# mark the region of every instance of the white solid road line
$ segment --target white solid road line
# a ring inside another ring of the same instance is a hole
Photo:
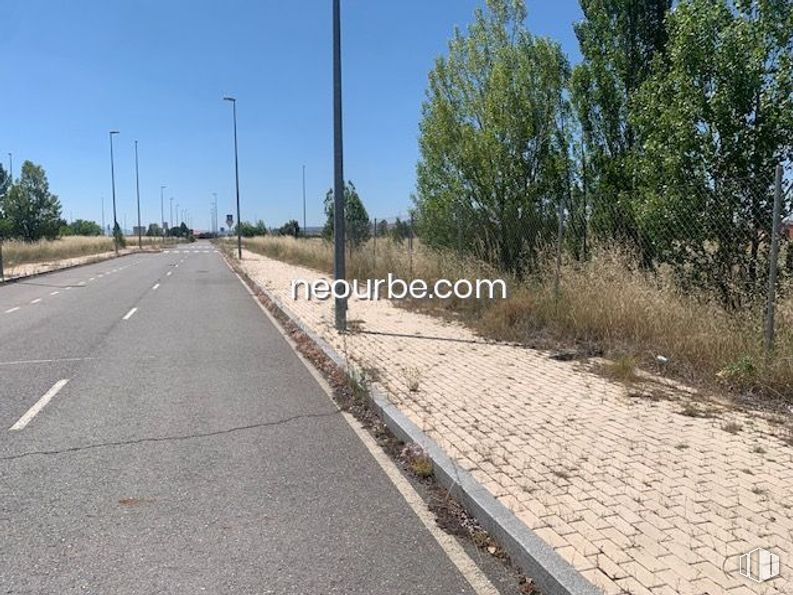
[[[69,379],[62,379],[55,383],[52,388],[48,391],[8,430],[10,431],[18,431],[23,429],[48,403],[69,381]]]
[[[29,303],[33,304],[36,304],[41,302],[42,300],[42,298],[38,298],[33,300]]]
[[[35,364],[55,363],[64,362],[73,362],[94,360],[98,358],[90,357],[77,357],[73,358],[62,358],[50,359],[28,360],[0,361],[0,366],[28,365]]]
[[[135,314],[138,309],[137,307],[133,308],[123,317],[123,320],[128,320]]]
[[[6,314],[9,314],[17,311],[20,310],[20,307],[14,307],[5,311]]]
[[[160,287],[160,283],[158,283],[154,285],[152,289],[153,291],[158,289]]]

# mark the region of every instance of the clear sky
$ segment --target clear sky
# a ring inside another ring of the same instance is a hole
[[[106,223],[111,222],[108,130],[121,130],[115,141],[118,218],[130,228],[136,218],[133,140],[139,140],[142,212],[144,223],[159,221],[160,186],[165,184],[165,219],[169,218],[169,198],[190,210],[196,229],[208,228],[212,192],[217,192],[221,222],[232,211],[234,184],[231,104],[221,101],[224,93],[237,96],[242,207],[243,220],[263,219],[274,227],[293,217],[302,223],[301,167],[307,167],[308,225],[322,223],[322,198],[332,182],[332,141],[331,0],[4,0],[0,52],[4,82],[0,90],[0,155],[7,167],[7,152],[13,153],[15,175],[25,158],[45,166],[52,191],[61,197],[64,217],[101,220],[101,197],[105,198]],[[436,56],[445,52],[454,25],[465,27],[484,0],[346,0],[342,2],[345,145],[345,177],[354,181],[372,217],[391,217],[406,213],[415,182],[418,123],[428,73]],[[581,16],[577,0],[528,0],[528,27],[533,33],[557,38],[573,63],[580,59],[571,24]]]

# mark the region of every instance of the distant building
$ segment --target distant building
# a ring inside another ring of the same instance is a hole
[[[146,235],[147,228],[144,226],[133,226],[133,231],[132,235],[136,236],[139,235]]]

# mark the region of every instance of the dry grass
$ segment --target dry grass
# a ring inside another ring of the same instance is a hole
[[[36,242],[8,241],[3,243],[3,256],[5,266],[9,268],[22,264],[50,262],[65,259],[99,254],[113,250],[113,240],[109,237],[94,237],[71,236],[52,241],[42,240]]]
[[[402,304],[422,311],[459,318],[484,336],[541,347],[578,346],[618,358],[614,372],[625,379],[632,379],[635,367],[655,367],[659,354],[668,359],[662,373],[703,386],[774,397],[793,402],[793,297],[780,302],[777,309],[776,352],[766,359],[762,342],[762,308],[731,313],[706,296],[683,294],[663,271],[651,277],[629,265],[632,259],[615,252],[600,253],[586,264],[564,263],[559,293],[554,290],[553,275],[550,271],[525,282],[502,276],[487,264],[428,249],[416,241],[411,259],[406,245],[378,238],[376,255],[371,241],[348,257],[347,271],[350,278],[384,278],[389,272],[406,279],[421,278],[430,282],[439,278],[504,278],[509,287],[509,300],[431,300]],[[244,241],[248,249],[276,259],[330,273],[332,269],[332,244],[319,239],[298,239],[282,237],[264,237]]]
[[[114,250],[112,237],[100,236],[95,237],[77,236],[69,236],[54,240],[41,240],[34,242],[27,242],[12,240],[3,243],[3,260],[5,271],[12,271],[17,266],[31,264],[51,263],[63,260],[98,255],[111,252]],[[143,237],[143,249],[161,246],[162,242],[161,238]],[[127,237],[127,248],[137,249],[137,237]]]

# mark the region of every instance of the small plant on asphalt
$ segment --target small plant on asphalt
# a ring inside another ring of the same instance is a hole
[[[347,385],[354,401],[359,403],[367,399],[369,395],[369,384],[365,374],[360,374],[356,372],[351,372],[347,374]]]
[[[423,454],[413,459],[411,463],[411,469],[419,478],[427,478],[433,475],[433,467],[431,459],[427,455]]]
[[[415,443],[412,443],[405,446],[401,453],[401,457],[411,471],[418,477],[424,479],[429,478],[433,473],[433,465],[431,460],[420,445]]]

